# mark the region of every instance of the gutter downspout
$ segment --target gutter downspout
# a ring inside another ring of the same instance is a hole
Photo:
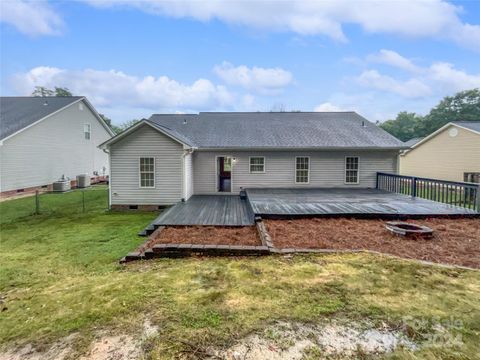
[[[185,157],[188,155],[192,154],[194,151],[194,149],[192,148],[186,148],[188,149],[184,149],[182,156],[182,192],[183,196],[182,198],[182,202],[184,202],[189,199],[187,199],[187,187],[185,165]]]
[[[110,151],[107,150],[109,149],[103,148],[102,147],[102,151],[108,155],[108,175],[109,179],[108,190],[109,194],[108,199],[108,209],[111,210],[112,194],[111,183],[112,179],[111,174],[111,158]]]

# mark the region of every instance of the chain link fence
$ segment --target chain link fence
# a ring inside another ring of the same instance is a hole
[[[3,200],[0,204],[0,222],[3,224],[23,218],[36,216],[40,217],[45,216],[59,216],[88,213],[88,212],[101,211],[108,209],[108,185],[95,185],[84,189],[77,189],[60,193],[53,192],[43,193],[37,193],[31,196],[14,199]]]

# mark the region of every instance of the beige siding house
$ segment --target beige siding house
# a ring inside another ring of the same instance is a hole
[[[238,194],[245,188],[375,188],[376,172],[398,173],[398,160],[399,150],[406,147],[398,140],[354,112],[320,113],[258,113],[206,113],[182,115],[153,115],[149,120],[143,120],[100,146],[110,154],[111,179],[110,186],[110,203],[112,207],[151,208],[188,200],[192,195],[219,195]]]
[[[440,129],[415,144],[400,156],[400,171],[402,175],[406,175],[439,179],[453,181],[479,182],[480,172],[480,121],[476,122],[455,122],[449,123]]]
[[[1,101],[0,180],[0,187],[2,196],[8,196],[18,192],[23,192],[36,189],[40,187],[47,187],[63,175],[72,179],[81,174],[88,174],[93,177],[108,175],[109,171],[107,154],[98,148],[99,144],[111,138],[113,134],[109,127],[104,123],[90,103],[83,97],[1,97]]]

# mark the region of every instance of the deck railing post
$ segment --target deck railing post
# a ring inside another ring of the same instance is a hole
[[[412,186],[411,193],[412,197],[416,197],[417,193],[417,179],[416,177],[412,177]]]
[[[476,201],[474,210],[475,210],[480,213],[480,185],[478,185],[476,189]]]
[[[379,189],[379,174],[377,171],[376,176],[376,189]]]

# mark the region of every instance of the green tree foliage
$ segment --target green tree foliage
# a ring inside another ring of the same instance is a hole
[[[390,133],[399,139],[403,141],[407,141],[412,138],[416,137],[416,132],[418,125],[422,120],[422,117],[414,113],[410,113],[403,111],[398,114],[395,120],[390,120],[386,121],[380,125],[383,129]]]
[[[35,86],[35,88],[33,92],[32,91],[32,96],[39,97],[43,97],[54,96],[54,91],[45,87],[41,86]]]
[[[73,96],[71,92],[70,92],[68,88],[55,87],[55,96],[62,97],[69,97]]]
[[[56,87],[54,87],[54,90],[41,86],[36,86],[33,92],[32,91],[32,96],[39,97],[48,97],[52,96],[65,97],[73,96],[71,92],[70,92],[68,88]]]
[[[449,122],[456,121],[480,121],[480,89],[476,88],[471,90],[462,91],[452,96],[447,96],[424,117],[418,115],[414,113],[402,112],[398,114],[395,120],[390,120],[386,121],[379,126],[402,141],[406,141],[416,137],[425,137],[443,126]]]
[[[480,121],[480,88],[460,92],[452,96],[445,97],[438,105],[433,108],[427,116],[425,116],[418,129],[417,129],[419,136],[427,136],[449,122],[454,121]]]

